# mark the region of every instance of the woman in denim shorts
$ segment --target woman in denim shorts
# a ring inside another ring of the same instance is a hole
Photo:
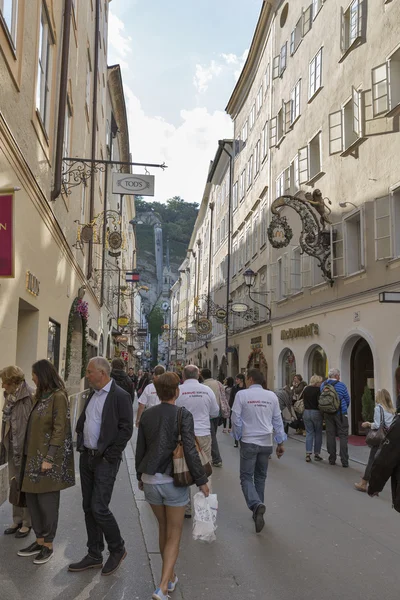
[[[136,467],[139,489],[144,491],[146,501],[149,503],[159,523],[159,546],[163,561],[161,583],[152,596],[152,600],[166,600],[169,593],[173,592],[178,581],[175,571],[175,564],[178,557],[181,534],[184,520],[185,508],[189,500],[189,487],[176,487],[173,482],[173,453],[178,441],[178,414],[180,410],[181,434],[186,462],[193,479],[205,496],[209,496],[208,480],[198,454],[195,443],[194,424],[192,414],[184,408],[175,407],[175,402],[179,394],[179,377],[174,373],[168,372],[158,377],[154,383],[161,403],[145,411],[140,421],[136,451]]]

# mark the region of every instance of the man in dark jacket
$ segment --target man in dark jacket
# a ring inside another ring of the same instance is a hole
[[[113,358],[111,365],[111,377],[116,383],[119,387],[123,389],[131,395],[132,403],[134,400],[134,388],[133,383],[130,377],[126,374],[125,369],[125,363],[122,359],[118,358]]]
[[[128,376],[131,380],[135,389],[136,389],[138,378],[134,371],[134,370],[132,367],[128,369]]]
[[[391,478],[392,497],[393,507],[396,511],[400,512],[400,414],[393,421],[385,439],[376,456],[373,463],[368,489],[369,496],[376,496],[383,490],[389,478]]]
[[[110,365],[106,359],[99,357],[92,359],[88,364],[86,376],[93,389],[87,400],[86,404],[77,424],[77,448],[80,453],[80,473],[86,526],[88,538],[88,553],[80,562],[69,565],[69,570],[75,572],[96,568],[102,568],[102,575],[110,575],[118,569],[126,554],[125,546],[117,523],[109,508],[115,480],[118,472],[124,450],[133,433],[133,413],[131,396],[117,385],[110,377]],[[104,537],[106,541],[110,555],[103,568]]]
[[[231,390],[229,402],[229,405],[231,409],[231,415],[232,413],[232,409],[237,392],[243,389],[246,389],[245,378],[245,376],[241,373],[240,373],[236,375],[235,379],[235,383]],[[234,445],[234,447],[238,447],[238,442],[235,438]]]

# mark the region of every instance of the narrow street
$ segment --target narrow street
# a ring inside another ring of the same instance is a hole
[[[327,462],[306,464],[304,460],[304,444],[294,439],[287,440],[285,457],[278,461],[275,457],[271,460],[266,495],[266,527],[260,535],[255,534],[252,520],[243,500],[238,478],[239,454],[230,437],[221,433],[219,437],[224,464],[222,469],[215,469],[214,487],[219,499],[217,542],[209,546],[191,540],[191,523],[186,520],[178,567],[179,585],[173,596],[177,600],[199,600],[205,598],[226,600],[261,599],[273,600],[304,599],[329,600],[333,598],[374,600],[379,597],[391,600],[397,599],[400,522],[398,514],[392,509],[388,487],[379,499],[372,499],[351,489],[362,470],[362,465],[352,462],[348,470],[329,466]],[[160,566],[154,517],[135,484],[133,439],[121,468],[112,505],[119,522],[123,524],[128,556],[119,572],[111,578],[101,577],[98,571],[72,575],[65,570],[69,562],[83,555],[85,548],[85,533],[78,486],[62,494],[62,506],[55,558],[44,567],[35,567],[29,559],[17,558],[16,551],[25,544],[2,535],[0,539],[0,573],[2,584],[1,599],[20,600],[32,597],[44,597],[49,600],[98,600],[149,599],[153,590],[152,572],[157,577]],[[0,527],[5,528],[9,519],[9,504],[4,504],[0,510]]]

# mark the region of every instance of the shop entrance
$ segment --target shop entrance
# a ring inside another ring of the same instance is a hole
[[[325,379],[327,376],[327,357],[325,351],[319,346],[315,346],[311,351],[308,362],[308,382],[313,375],[317,375]]]
[[[282,353],[281,358],[281,387],[292,386],[293,379],[296,372],[296,362],[295,357],[293,353],[290,349],[286,348]]]
[[[37,359],[37,352],[39,321],[39,313],[38,309],[21,298],[19,301],[18,322],[17,338],[16,363],[23,371],[26,377],[28,384],[33,385],[31,378],[32,365]]]
[[[247,365],[247,370],[254,368],[260,370],[264,376],[266,385],[268,386],[268,366],[267,362],[263,353],[260,349],[256,349],[252,351],[249,357]]]
[[[362,429],[361,424],[364,420],[362,416],[362,397],[367,388],[371,391],[373,398],[375,394],[374,373],[374,364],[372,352],[369,344],[364,338],[360,338],[354,345],[351,355],[351,404],[352,432],[356,435],[365,435],[365,430]]]

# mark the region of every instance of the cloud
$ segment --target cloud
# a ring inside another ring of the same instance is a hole
[[[111,54],[115,54],[118,58],[118,62],[121,66],[121,68],[128,68],[128,63],[123,59],[128,57],[132,52],[132,39],[130,36],[124,35],[125,25],[117,16],[111,12],[109,13],[108,32],[108,40]]]
[[[233,53],[223,53],[219,55],[218,60],[211,60],[208,66],[196,64],[195,70],[195,74],[193,78],[193,83],[198,93],[204,93],[208,90],[210,82],[215,78],[224,73],[232,73],[236,82],[238,80],[248,55],[249,50],[247,48],[242,55],[237,55]]]
[[[196,70],[195,75],[193,79],[193,83],[199,93],[203,93],[207,91],[208,87],[208,83],[212,80],[214,76],[217,77],[222,71],[222,65],[218,64],[215,60],[211,60],[209,67],[205,67],[199,64],[196,64]]]

